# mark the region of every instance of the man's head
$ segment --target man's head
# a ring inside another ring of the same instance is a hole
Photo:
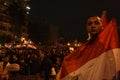
[[[101,20],[101,18],[97,16],[93,16],[93,17],[88,18],[87,23],[87,30],[91,37],[99,34],[103,28]]]
[[[7,62],[5,63],[9,62],[10,56],[8,55],[7,54],[4,58],[4,62]]]

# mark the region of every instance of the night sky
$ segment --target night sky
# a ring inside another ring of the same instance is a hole
[[[86,33],[85,23],[87,18],[92,15],[96,15],[100,16],[101,15],[103,10],[106,10],[107,12],[108,19],[115,17],[117,19],[118,23],[120,23],[120,19],[119,21],[120,15],[120,1],[118,0],[31,0],[31,2],[30,7],[31,5],[30,18],[31,22],[38,22],[42,19],[44,18],[45,19],[50,23],[55,24],[57,24],[59,33],[59,36],[62,36],[66,38],[70,38],[82,40],[82,39],[86,38],[87,32]]]

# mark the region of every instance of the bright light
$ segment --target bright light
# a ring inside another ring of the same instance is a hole
[[[74,51],[74,48],[73,47],[69,47],[70,52],[71,51]]]
[[[68,46],[70,46],[70,43],[67,43]]]
[[[28,6],[26,6],[26,9],[30,10],[31,8]]]
[[[24,41],[26,39],[23,37],[21,37],[21,41]]]
[[[79,43],[78,46],[79,46],[83,45]]]
[[[29,43],[31,44],[32,42],[30,39]]]

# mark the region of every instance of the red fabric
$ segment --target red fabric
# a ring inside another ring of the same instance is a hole
[[[103,11],[102,15],[101,16],[101,20],[104,28],[105,26],[106,28],[108,21],[107,23],[107,18],[106,11]]]
[[[94,41],[89,41],[77,49],[72,53],[71,53],[67,56],[65,57],[62,65],[60,78],[64,78],[66,76],[70,73],[76,70],[86,63],[90,60],[91,60],[101,55],[102,53],[111,49],[117,48],[119,47],[119,43],[117,30],[116,25],[116,20],[114,19],[113,18],[100,34]]]

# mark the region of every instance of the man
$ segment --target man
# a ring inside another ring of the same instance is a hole
[[[87,30],[89,34],[89,38],[87,42],[77,49],[72,53],[71,53],[65,57],[60,71],[58,75],[57,76],[58,79],[56,80],[117,80],[116,72],[119,72],[120,68],[119,67],[120,65],[118,61],[118,55],[120,58],[119,51],[119,44],[116,26],[115,21],[116,20],[111,20],[107,26],[107,27],[104,28],[102,24],[101,18],[97,16],[93,16],[89,18],[88,17],[87,24]]]

